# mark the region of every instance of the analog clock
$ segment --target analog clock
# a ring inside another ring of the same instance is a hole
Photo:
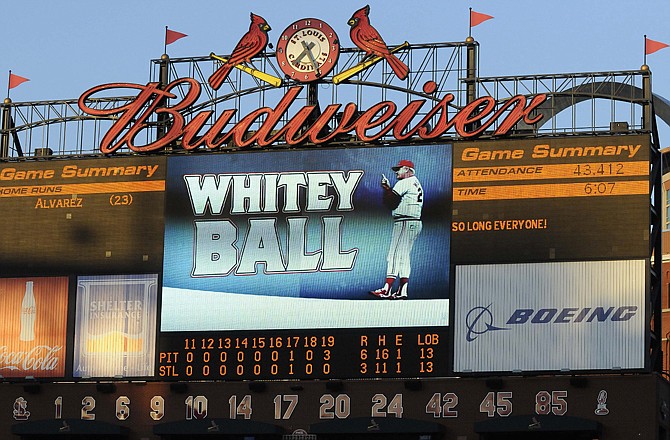
[[[312,82],[324,77],[332,70],[339,56],[339,40],[334,30],[326,23],[320,20],[306,17],[295,22],[282,32],[277,44],[276,55],[279,66],[287,77],[302,82]]]

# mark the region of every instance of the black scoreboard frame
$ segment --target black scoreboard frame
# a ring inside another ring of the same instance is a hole
[[[77,277],[156,274],[160,286],[166,283],[164,239],[163,230],[169,218],[185,218],[186,225],[219,217],[236,218],[229,200],[222,206],[228,213],[210,213],[188,214],[192,201],[184,198],[184,176],[250,175],[252,169],[276,177],[288,173],[310,176],[338,157],[351,171],[359,169],[368,181],[355,188],[365,195],[337,214],[346,220],[356,221],[356,234],[362,242],[373,243],[382,261],[387,248],[388,237],[364,238],[365,226],[391,221],[381,205],[378,183],[381,174],[404,157],[416,160],[418,177],[431,192],[443,185],[441,197],[426,203],[424,225],[442,228],[450,246],[447,256],[440,257],[438,247],[424,247],[420,262],[443,257],[448,273],[445,285],[426,298],[446,298],[450,314],[443,325],[387,326],[256,330],[164,331],[159,328],[151,375],[127,375],[120,378],[172,381],[197,380],[269,380],[443,377],[453,375],[454,325],[462,325],[454,314],[454,273],[456,265],[649,259],[650,238],[626,232],[649,229],[650,188],[654,185],[648,164],[654,160],[649,135],[625,135],[467,141],[419,145],[215,154],[5,162],[0,168],[0,202],[7,215],[1,239],[15,243],[0,254],[3,279],[55,276],[69,277],[69,301],[66,373],[62,378],[39,378],[45,380],[119,379],[119,375],[74,375],[72,338],[76,330],[75,315]],[[329,200],[329,207],[337,204],[335,184],[321,184],[314,202]],[[620,216],[634,221],[606,223],[597,215],[626,205]],[[375,289],[385,274],[379,269],[364,271],[358,278],[376,276],[369,287]],[[587,222],[576,242],[566,239],[574,232],[570,223]],[[563,225],[548,240],[538,239],[548,226]],[[651,371],[652,361],[648,359],[628,371]],[[517,252],[498,252],[498,245],[517,246]],[[639,349],[649,346],[650,334],[647,327]],[[566,206],[581,206],[579,211],[566,216]],[[360,304],[376,302],[364,292]],[[226,349],[232,361],[227,366],[221,357]],[[202,374],[204,370],[220,372],[223,364],[227,374]],[[554,371],[553,367],[525,373],[536,374]],[[88,209],[95,213],[88,219],[79,213]],[[253,215],[242,211],[240,218],[247,222]],[[639,311],[647,323],[651,311]],[[485,374],[507,374],[511,371],[486,371]],[[512,225],[519,226],[509,231],[494,230]],[[329,210],[315,209],[317,218]],[[645,283],[645,298],[649,298],[649,282]],[[355,245],[343,243],[342,253]],[[173,162],[180,171],[170,174]],[[543,191],[544,197],[526,195]],[[279,157],[284,165],[273,165]],[[462,251],[475,248],[476,254]],[[608,242],[615,237],[616,247]]]

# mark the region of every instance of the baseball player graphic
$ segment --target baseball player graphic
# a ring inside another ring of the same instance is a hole
[[[392,167],[398,180],[392,189],[389,180],[382,174],[381,184],[383,191],[383,203],[391,210],[394,223],[392,235],[387,261],[387,274],[384,286],[369,293],[375,296],[390,299],[408,299],[408,284],[411,271],[410,254],[415,241],[422,229],[421,215],[423,204],[423,189],[415,174],[414,163],[408,160],[400,160],[398,164]],[[399,283],[397,291],[391,292],[396,279],[399,278]]]

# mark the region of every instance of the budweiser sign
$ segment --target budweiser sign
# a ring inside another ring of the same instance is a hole
[[[382,101],[363,111],[354,103],[328,105],[322,112],[313,104],[296,109],[292,107],[305,86],[291,86],[275,106],[259,108],[242,117],[235,123],[231,123],[238,109],[226,109],[216,116],[212,110],[204,110],[194,115],[187,121],[185,114],[197,101],[201,93],[202,85],[193,78],[180,78],[162,88],[158,82],[151,82],[145,85],[126,83],[115,83],[96,86],[83,93],[78,102],[80,109],[91,116],[112,118],[114,122],[103,138],[100,147],[102,153],[109,154],[125,147],[135,152],[155,152],[179,142],[184,150],[193,150],[203,147],[213,150],[221,148],[231,142],[237,147],[243,148],[254,145],[265,147],[282,142],[292,146],[307,143],[315,145],[327,144],[340,135],[354,133],[361,141],[368,142],[390,137],[400,141],[416,138],[427,141],[438,139],[452,130],[463,138],[474,138],[489,130],[491,135],[500,136],[508,134],[519,121],[534,125],[542,118],[541,114],[534,115],[533,111],[546,100],[546,95],[539,94],[529,98],[519,94],[498,105],[491,96],[479,97],[456,112],[450,105],[455,98],[451,92],[434,101],[431,108],[426,99],[413,100],[400,108],[394,101]],[[138,89],[137,96],[126,104],[115,108],[96,109],[86,103],[97,94],[116,89]],[[168,123],[162,136],[144,145],[136,145],[136,138],[141,131],[148,128],[151,120],[167,119]],[[438,84],[429,80],[423,87],[424,94],[435,94]],[[167,105],[168,100],[178,99],[171,91],[178,88],[185,91],[184,97],[173,104]]]
[[[61,351],[62,346],[58,346],[38,345],[27,351],[12,351],[6,346],[0,346],[0,371],[5,370],[15,370],[27,372],[38,371],[54,371],[58,366],[60,358],[56,355]]]

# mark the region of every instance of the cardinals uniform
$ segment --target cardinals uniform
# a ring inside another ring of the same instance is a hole
[[[394,222],[391,241],[387,259],[387,274],[384,286],[370,293],[375,296],[396,299],[406,299],[409,279],[411,272],[410,254],[415,241],[422,229],[421,215],[423,204],[423,189],[418,179],[414,174],[414,164],[407,160],[401,160],[397,166],[392,167],[398,178],[397,183],[391,188],[385,176],[382,180],[382,186],[384,190],[384,204],[391,209]],[[398,290],[393,294],[391,290],[396,278],[400,279]]]

